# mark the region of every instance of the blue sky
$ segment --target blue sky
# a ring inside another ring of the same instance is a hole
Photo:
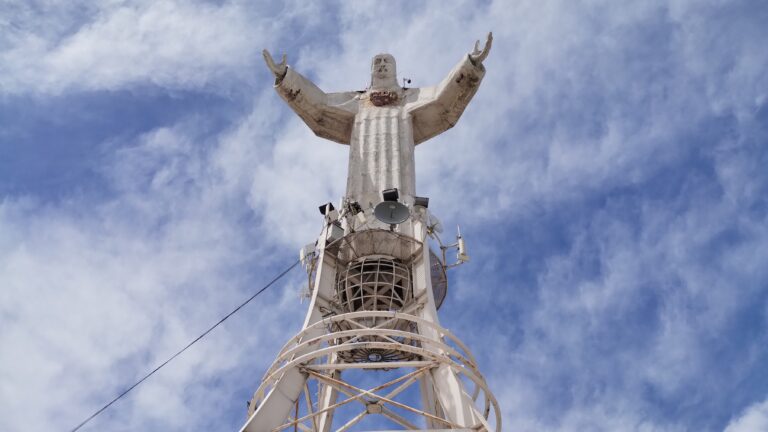
[[[370,57],[388,51],[398,60],[398,74],[418,86],[434,85],[491,29],[495,37],[481,89],[456,127],[417,148],[417,189],[448,228],[461,223],[473,261],[449,273],[449,296],[440,312],[442,323],[470,345],[502,407],[506,431],[768,431],[768,84],[768,3],[757,1],[680,0],[629,2],[593,1],[293,2],[199,1],[10,1],[0,3],[0,347],[0,431],[68,430],[222,316],[296,258],[298,249],[315,238],[321,224],[316,206],[344,194],[347,148],[315,137],[277,97],[259,52],[287,53],[290,64],[327,91],[360,90],[368,84]],[[245,418],[245,403],[283,343],[300,328],[306,306],[297,299],[304,277],[298,270],[96,420],[84,430],[127,431],[236,430]]]

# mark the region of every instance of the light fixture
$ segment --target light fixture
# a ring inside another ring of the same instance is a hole
[[[399,193],[397,188],[390,188],[392,189],[387,189],[382,191],[382,196],[384,201],[398,201],[399,197]]]
[[[335,208],[334,205],[330,202],[329,202],[319,206],[319,210],[322,215],[326,215],[327,213],[332,211],[336,209]]]
[[[428,208],[429,202],[429,198],[427,197],[420,197],[416,196],[418,197],[414,197],[414,205],[416,206],[420,206],[426,208]]]

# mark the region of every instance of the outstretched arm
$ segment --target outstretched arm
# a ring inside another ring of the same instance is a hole
[[[479,49],[479,40],[475,45],[474,50],[461,60],[448,75],[438,86],[420,89],[418,101],[409,110],[411,115],[414,135],[414,143],[418,144],[431,138],[451,128],[456,124],[472,98],[477,91],[485,73],[483,62],[489,53],[493,41],[492,33],[489,33],[483,49]]]
[[[349,144],[357,105],[354,100],[356,92],[334,93],[326,94],[313,83],[287,66],[286,56],[284,54],[280,63],[275,63],[269,52],[265,49],[263,55],[267,66],[275,77],[275,89],[281,97],[291,108],[309,127],[318,136],[344,144]]]

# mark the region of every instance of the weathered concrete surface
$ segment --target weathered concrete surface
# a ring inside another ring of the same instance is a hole
[[[361,92],[325,93],[310,81],[291,68],[286,68],[285,76],[277,81],[275,87],[279,94],[318,136],[350,146],[347,196],[367,208],[381,201],[381,190],[398,187],[403,201],[410,204],[415,193],[415,173],[414,146],[435,136],[454,126],[476,92],[485,73],[482,63],[474,64],[468,55],[462,59],[438,86],[423,88],[403,88],[397,85],[394,58],[388,55],[374,56],[372,71],[372,86]],[[377,65],[377,60],[387,60],[386,66]]]

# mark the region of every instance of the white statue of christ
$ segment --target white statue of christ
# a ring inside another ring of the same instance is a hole
[[[388,54],[378,54],[372,60],[370,85],[366,90],[334,93],[325,93],[310,81],[287,66],[285,54],[277,65],[265,48],[263,54],[267,65],[276,77],[275,86],[278,93],[304,121],[316,135],[350,146],[349,166],[346,197],[366,207],[373,206],[382,200],[381,191],[397,187],[402,201],[411,204],[415,193],[414,147],[454,126],[476,92],[485,73],[483,62],[492,46],[492,34],[489,33],[484,47],[480,49],[478,40],[473,51],[463,58],[438,86],[423,88],[406,88],[398,85],[395,58]]]

